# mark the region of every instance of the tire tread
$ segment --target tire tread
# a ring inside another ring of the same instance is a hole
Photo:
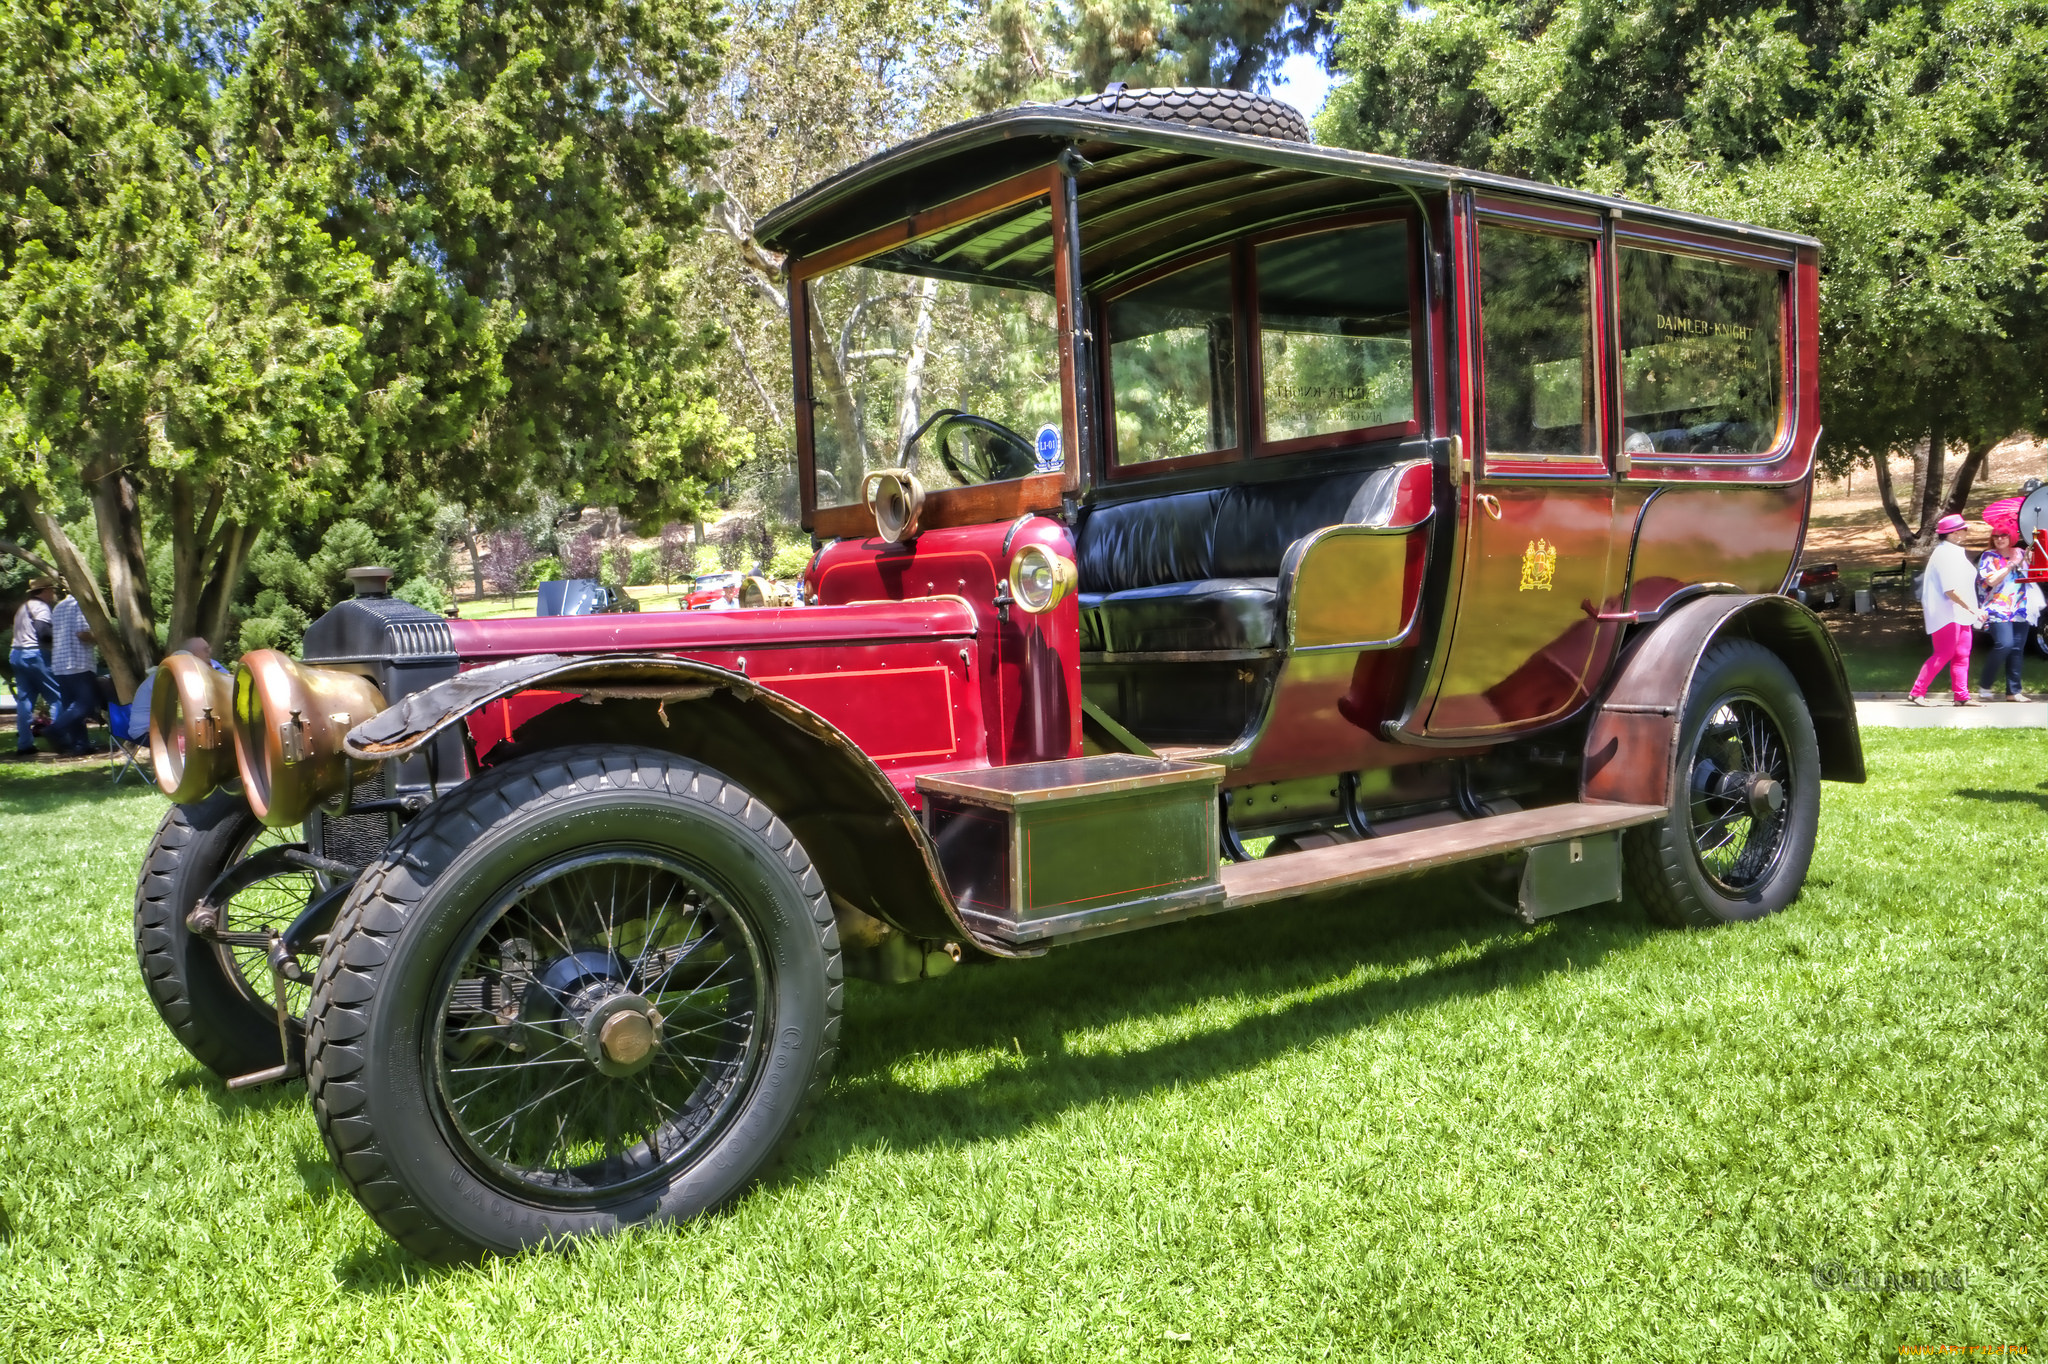
[[[832,905],[805,851],[780,819],[743,789],[713,771],[665,754],[593,746],[553,752],[554,764],[495,769],[465,784],[462,801],[444,799],[429,805],[360,878],[339,915],[329,949],[321,958],[308,1010],[308,1082],[317,1124],[338,1172],[373,1221],[404,1248],[424,1260],[474,1260],[479,1248],[434,1221],[390,1174],[391,1153],[385,1150],[366,1115],[367,1091],[355,1080],[366,1068],[367,1007],[396,938],[431,884],[433,871],[450,865],[481,830],[527,806],[626,782],[646,785],[647,767],[661,767],[661,789],[727,810],[736,805],[748,827],[768,833],[771,846],[802,887],[826,966],[830,1008],[817,1067],[790,1130],[801,1131],[827,1087],[837,1057],[843,972]],[[540,777],[550,769],[560,775],[551,783]],[[424,883],[411,873],[429,873]]]

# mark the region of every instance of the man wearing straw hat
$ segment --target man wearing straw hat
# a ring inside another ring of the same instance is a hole
[[[1918,707],[1931,704],[1924,693],[1944,666],[1950,670],[1954,705],[1963,706],[1979,704],[1969,692],[1969,661],[1973,629],[1985,619],[1976,602],[1976,572],[1960,542],[1967,523],[1960,514],[1944,515],[1935,525],[1939,539],[1923,574],[1921,597],[1926,631],[1931,637],[1932,651],[1913,684],[1907,700]]]
[[[14,674],[16,757],[24,757],[36,753],[31,725],[36,698],[43,697],[54,717],[59,704],[59,691],[45,654],[51,634],[53,583],[48,577],[31,581],[27,599],[14,615],[9,661]]]

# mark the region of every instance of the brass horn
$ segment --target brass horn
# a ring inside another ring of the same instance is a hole
[[[233,726],[233,683],[229,676],[189,653],[177,653],[164,659],[152,690],[150,709],[150,753],[155,778],[160,789],[176,803],[199,801],[235,774]]]
[[[262,649],[245,654],[236,672],[233,697],[236,758],[250,808],[266,827],[287,827],[301,823],[313,808],[342,789],[348,779],[348,762],[341,745],[348,729],[384,709],[385,703],[375,684],[357,675],[333,669],[306,666],[275,650]]]

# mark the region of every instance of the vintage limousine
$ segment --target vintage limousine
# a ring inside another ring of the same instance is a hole
[[[340,1175],[382,1227],[419,1255],[451,1259],[703,1212],[743,1192],[823,1092],[838,1042],[844,976],[901,981],[1103,935],[1468,863],[1471,893],[1527,921],[1634,893],[1675,924],[1712,925],[1784,909],[1807,875],[1822,779],[1862,780],[1861,745],[1839,658],[1816,618],[1793,597],[1818,439],[1816,242],[1515,179],[1315,147],[1284,107],[1234,92],[1116,91],[986,116],[892,149],[813,188],[762,220],[762,241],[787,255],[803,515],[818,544],[799,608],[451,622],[388,597],[379,571],[307,631],[301,659],[252,652],[229,685],[175,657],[156,695],[154,753],[171,808],[141,870],[136,945],[150,997],[191,1053],[239,1085],[303,1075]]]

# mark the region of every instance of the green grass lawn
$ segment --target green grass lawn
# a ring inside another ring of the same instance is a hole
[[[1820,850],[1804,900],[1773,921],[1703,933],[1655,929],[1627,906],[1568,915],[1529,932],[1470,907],[1450,880],[1136,934],[893,990],[853,984],[844,1057],[829,1102],[775,1179],[714,1219],[476,1268],[433,1270],[398,1253],[336,1185],[299,1083],[233,1096],[188,1060],[150,1011],[128,937],[134,869],[162,804],[154,792],[108,788],[104,771],[0,771],[0,1353],[6,1360],[700,1360],[1891,1359],[1906,1345],[2045,1345],[2048,1031],[2041,1022],[2047,973],[2048,737],[2016,733],[1871,731],[1869,786],[1827,788]],[[1961,1292],[1815,1292],[1815,1261],[1868,1271],[1962,1270]]]

